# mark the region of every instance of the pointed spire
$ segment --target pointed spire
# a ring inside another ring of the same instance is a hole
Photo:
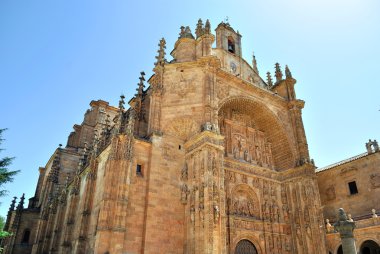
[[[15,208],[15,205],[17,197],[13,197],[13,201],[12,199],[7,215],[7,218],[3,229],[4,231],[8,231],[10,225],[11,215]]]
[[[292,78],[292,75],[289,68],[288,69],[288,65],[286,65],[285,68],[285,73],[286,79],[288,79]]]
[[[197,24],[195,32],[196,36],[196,38],[197,38],[201,37],[204,33],[203,23],[201,19],[199,19]]]
[[[162,66],[164,65],[166,61],[165,56],[166,42],[164,38],[162,38],[159,43],[158,46],[159,46],[158,55],[156,56],[157,62],[156,60],[155,66],[159,65]]]
[[[254,70],[255,70],[258,75],[259,72],[258,71],[256,57],[255,59],[254,51],[252,54],[252,66]]]
[[[20,211],[24,208],[24,204],[25,194],[23,193],[21,197],[18,205],[16,210]]]
[[[119,107],[120,112],[123,112],[125,108],[124,106],[125,104],[125,100],[124,102],[125,96],[123,94],[121,96],[120,94]]]
[[[276,63],[275,66],[275,71],[276,83],[280,82],[282,80],[283,76],[279,63]]]
[[[10,209],[9,207],[9,212],[14,211],[15,207],[15,205],[17,198],[18,197],[14,196],[12,201],[11,202]]]
[[[204,31],[205,34],[211,34],[211,27],[210,22],[207,18]]]
[[[267,83],[269,88],[271,88],[273,85],[272,76],[271,78],[271,73],[269,72],[267,72]]]
[[[144,82],[145,80],[144,75],[145,77],[145,72],[144,71],[140,72],[141,76],[139,78],[140,82],[138,84],[138,88],[136,90],[137,92],[136,97],[140,97],[144,94],[143,93],[145,86]]]
[[[125,102],[124,100],[125,96],[123,95],[120,96],[119,105],[119,111],[115,125],[113,129],[113,135],[115,135],[123,133],[124,129],[124,121],[125,123],[124,116],[125,108],[124,106]]]

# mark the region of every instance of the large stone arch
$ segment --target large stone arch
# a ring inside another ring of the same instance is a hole
[[[235,215],[240,216],[251,217],[256,219],[260,219],[262,215],[261,214],[261,207],[259,197],[251,187],[245,184],[239,184],[232,189],[230,197],[229,212],[230,215]]]
[[[270,142],[271,146],[272,156],[275,169],[280,171],[295,167],[296,163],[296,149],[292,138],[292,133],[288,133],[285,127],[285,125],[271,109],[262,102],[248,97],[240,96],[230,97],[220,102],[218,109],[219,124],[222,134],[224,135],[223,131],[224,119],[232,118],[232,112],[238,112],[235,114],[241,114],[242,121],[249,127],[254,128],[254,129],[265,133],[266,139]]]
[[[379,242],[375,239],[365,238],[366,239],[362,239],[359,243],[358,241],[358,248],[359,246],[358,253],[361,254],[376,254],[380,253],[380,246]]]

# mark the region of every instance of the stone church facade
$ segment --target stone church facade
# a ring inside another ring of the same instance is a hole
[[[136,95],[128,101],[129,109],[126,109],[123,95],[117,108],[104,101],[92,101],[81,125],[75,125],[66,146],[57,148],[45,166],[39,169],[40,174],[35,194],[25,209],[23,196],[16,208],[16,199],[11,204],[5,228],[15,234],[4,242],[6,253],[97,253],[102,254],[131,253],[205,253],[314,254],[327,253],[324,217],[314,163],[310,160],[302,118],[303,100],[297,99],[294,87],[296,82],[287,66],[284,77],[279,64],[275,65],[275,81],[268,72],[266,82],[259,75],[254,56],[251,65],[242,58],[241,35],[227,23],[221,22],[212,35],[209,20],[204,25],[200,19],[193,36],[189,27],[183,27],[171,53],[173,60],[169,62],[165,59],[165,39],[160,41],[152,76],[147,81],[149,86],[145,89],[145,77],[142,71]],[[216,39],[216,48],[211,47]]]

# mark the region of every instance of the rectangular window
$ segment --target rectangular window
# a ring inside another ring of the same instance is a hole
[[[348,183],[350,194],[350,195],[354,195],[358,193],[358,191],[357,186],[355,181],[350,182]]]
[[[137,164],[136,169],[136,175],[141,176],[142,176],[142,166],[139,164]]]

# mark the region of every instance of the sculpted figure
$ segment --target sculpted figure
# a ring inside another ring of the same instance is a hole
[[[186,204],[187,203],[188,189],[188,188],[186,184],[183,184],[181,187],[181,200],[182,204]]]
[[[376,210],[374,209],[371,210],[372,214],[372,218],[378,218],[378,215],[376,214]]]
[[[214,207],[214,221],[216,224],[219,220],[220,214],[220,210],[218,206],[216,204]]]

